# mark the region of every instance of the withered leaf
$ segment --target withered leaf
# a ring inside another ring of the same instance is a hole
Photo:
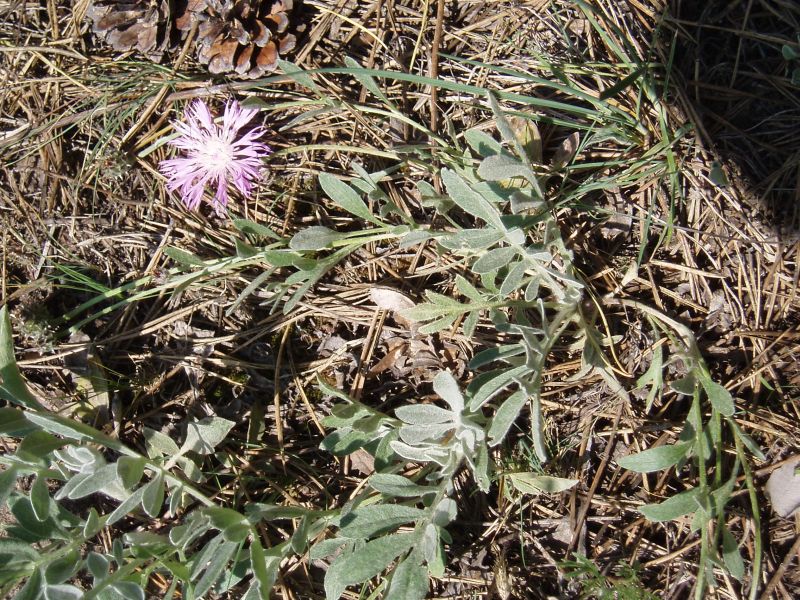
[[[552,162],[552,167],[555,171],[561,169],[569,163],[577,153],[580,141],[580,134],[577,132],[572,132],[561,144],[557,150]]]

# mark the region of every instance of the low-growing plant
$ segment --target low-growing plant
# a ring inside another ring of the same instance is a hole
[[[144,451],[137,450],[88,426],[51,412],[29,392],[16,366],[7,309],[0,311],[0,396],[12,405],[0,409],[0,432],[20,440],[14,453],[1,457],[0,493],[15,520],[0,544],[5,565],[0,582],[6,594],[25,581],[15,598],[144,598],[156,573],[169,582],[164,595],[194,598],[238,589],[244,599],[267,598],[284,562],[299,555],[328,562],[323,585],[327,599],[337,599],[349,588],[380,577],[376,590],[386,598],[421,599],[429,592],[429,578],[444,576],[452,527],[459,510],[455,479],[469,472],[478,489],[487,493],[498,475],[492,453],[501,446],[522,414],[527,414],[534,454],[542,465],[550,459],[541,400],[545,371],[555,345],[566,343],[582,356],[580,376],[599,375],[620,401],[635,402],[616,376],[607,349],[614,342],[597,325],[596,313],[617,306],[640,312],[670,352],[666,359],[660,345],[637,385],[646,390],[645,413],[664,390],[667,364],[684,372],[670,387],[691,399],[686,424],[676,443],[652,448],[618,459],[619,466],[643,474],[674,468],[699,482],[660,503],[642,506],[639,511],[653,523],[687,517],[702,541],[695,595],[700,599],[719,566],[741,581],[746,574],[735,538],[726,525],[725,510],[744,468],[755,515],[757,511],[746,451],[759,455],[757,446],[736,426],[732,394],[713,380],[690,330],[672,318],[632,299],[593,296],[560,229],[558,203],[547,192],[562,185],[574,196],[582,185],[563,181],[578,144],[590,145],[609,131],[570,136],[573,148],[547,164],[527,142],[491,92],[483,93],[501,140],[474,128],[463,135],[468,147],[440,149],[442,194],[426,181],[417,182],[418,191],[442,218],[419,224],[395,207],[380,187],[389,170],[370,173],[358,166],[349,184],[327,173],[319,176],[320,186],[334,204],[369,226],[345,233],[316,224],[287,239],[252,221],[238,220],[233,223],[250,241],[236,240],[237,256],[206,261],[176,248],[167,252],[178,264],[157,287],[147,278],[107,292],[66,315],[73,330],[129,302],[255,266],[264,268],[228,310],[232,310],[259,286],[271,293],[272,306],[288,312],[339,262],[368,243],[395,241],[402,249],[428,244],[458,273],[438,291],[428,290],[421,302],[403,312],[423,336],[459,329],[468,338],[489,327],[500,341],[479,351],[468,364],[473,376],[464,387],[450,372],[440,371],[430,383],[441,404],[404,401],[389,415],[320,381],[321,391],[340,400],[322,424],[331,429],[320,448],[341,457],[362,449],[374,457],[375,471],[346,505],[333,510],[250,502],[242,513],[201,492],[204,460],[211,460],[235,423],[218,417],[188,422],[181,444],[156,430],[144,429]],[[578,480],[526,472],[501,474],[520,492],[560,492],[578,484]],[[635,120],[610,105],[576,94],[583,112],[612,123],[615,134],[637,131]],[[292,520],[292,535],[269,546],[259,527],[273,520]],[[126,531],[104,548],[96,536],[124,522]],[[370,91],[378,89],[368,70],[348,68]],[[722,459],[724,441],[736,442],[734,465]],[[108,299],[118,301],[75,323],[75,318]],[[286,72],[313,88],[310,76],[287,65]],[[85,510],[79,501],[97,494],[108,498]]]

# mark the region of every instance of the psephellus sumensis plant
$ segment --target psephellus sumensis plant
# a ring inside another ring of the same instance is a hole
[[[78,597],[85,592],[66,582],[82,569],[94,580],[85,598],[143,597],[151,572],[170,573],[172,592],[180,586],[184,597],[200,597],[211,589],[222,592],[250,579],[245,599],[267,598],[282,563],[306,552],[312,560],[329,560],[324,586],[328,599],[339,598],[345,590],[385,572],[382,589],[385,598],[425,598],[430,578],[445,574],[445,545],[453,540],[447,528],[459,515],[453,479],[467,468],[480,491],[487,492],[496,476],[489,450],[500,446],[526,406],[530,411],[530,435],[537,458],[544,464],[549,458],[541,405],[542,379],[553,346],[568,336],[575,351],[582,351],[582,375],[598,373],[622,402],[632,400],[609,366],[604,349],[607,343],[591,315],[605,306],[624,306],[643,313],[657,333],[667,336],[686,373],[672,388],[692,398],[689,418],[678,443],[646,450],[617,461],[621,467],[645,473],[677,466],[696,472],[698,485],[659,504],[642,506],[641,512],[655,523],[689,515],[702,540],[696,595],[699,599],[720,563],[737,579],[745,576],[736,542],[725,522],[725,507],[734,489],[739,469],[743,468],[755,516],[758,512],[745,449],[758,456],[759,450],[732,420],[735,408],[731,394],[713,380],[690,331],[679,322],[643,304],[628,299],[592,298],[559,231],[555,209],[543,194],[548,171],[532,161],[492,94],[486,95],[503,142],[475,129],[464,133],[471,152],[440,170],[445,194],[438,194],[427,182],[418,182],[419,193],[438,209],[450,227],[420,226],[391,207],[379,184],[387,172],[369,173],[360,168],[349,185],[330,175],[320,176],[321,186],[335,204],[372,224],[370,230],[344,233],[317,226],[284,240],[266,230],[270,243],[262,249],[239,242],[236,257],[210,262],[172,252],[183,264],[168,287],[181,286],[228,269],[267,263],[270,276],[280,268],[297,269],[282,282],[268,284],[275,301],[289,311],[324,274],[365,243],[396,240],[403,248],[429,242],[464,268],[453,280],[453,295],[427,292],[423,301],[404,313],[419,324],[419,335],[439,333],[459,324],[464,335],[471,338],[481,323],[491,322],[505,343],[478,352],[468,365],[475,375],[463,390],[451,373],[441,371],[432,381],[433,390],[448,406],[411,402],[386,415],[320,382],[323,392],[343,400],[322,423],[332,429],[321,448],[342,456],[362,447],[374,456],[376,470],[366,488],[340,509],[324,511],[254,502],[244,513],[217,505],[194,485],[203,480],[197,459],[211,455],[235,424],[216,417],[189,424],[181,447],[159,432],[149,432],[146,456],[86,426],[51,414],[27,392],[14,363],[13,344],[6,314],[2,342],[3,398],[27,410],[7,407],[0,414],[6,434],[32,436],[42,442],[35,451],[23,443],[14,455],[3,458],[2,491],[22,529],[21,537],[0,540],[0,553],[16,557],[0,584],[8,586],[28,577],[18,598]],[[104,526],[141,511],[150,518],[183,514],[183,522],[163,536],[139,530],[114,541],[112,552],[81,555],[78,549]],[[85,519],[68,513],[58,500],[80,499],[97,491],[121,503],[107,516],[92,510]],[[646,411],[663,388],[664,357],[659,350],[637,385],[649,388]],[[267,549],[262,544],[258,524],[274,520],[293,520],[292,537]],[[578,483],[575,479],[537,476],[527,482],[543,491],[560,491]],[[736,463],[727,471],[720,454],[724,424],[736,445]],[[28,494],[12,490],[18,476],[36,476]],[[471,215],[474,226],[461,228],[448,211]],[[387,209],[378,217],[367,207],[362,193]],[[21,550],[30,539],[50,542],[40,550]],[[61,482],[60,491],[52,497],[45,483],[48,478]],[[241,222],[243,230],[265,232],[264,228]],[[110,450],[115,460],[110,461],[95,448]],[[399,226],[387,220],[393,213],[403,221]],[[754,564],[754,582],[761,565]]]

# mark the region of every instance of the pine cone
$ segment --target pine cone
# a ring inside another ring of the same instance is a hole
[[[160,61],[165,51],[176,47],[180,40],[184,39],[195,15],[206,8],[205,0],[93,0],[89,6],[86,15],[93,20],[93,33],[103,40],[116,50],[125,51],[137,50],[151,60]]]
[[[214,74],[234,72],[245,78],[256,78],[275,70],[279,56],[293,49],[296,42],[295,36],[288,32],[290,14],[293,8],[293,0],[206,0],[208,8],[202,17],[198,32],[198,58]]]

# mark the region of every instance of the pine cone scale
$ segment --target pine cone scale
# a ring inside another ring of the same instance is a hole
[[[296,48],[296,37],[291,33],[294,4],[293,0],[123,0],[92,0],[86,15],[93,21],[93,33],[118,51],[137,50],[152,60],[160,61],[166,51],[176,51],[193,27],[197,23],[196,56],[214,74],[233,73],[246,78],[255,78],[275,70],[279,56]]]

